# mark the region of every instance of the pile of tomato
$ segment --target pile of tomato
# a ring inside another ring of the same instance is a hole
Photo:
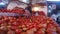
[[[13,29],[16,33],[17,34],[60,34],[60,28],[58,24],[50,18],[42,15],[38,16],[31,16],[30,18],[24,17],[12,17],[4,16],[0,16],[0,27],[1,25],[0,30],[2,26],[3,28],[1,29],[6,28],[8,29],[6,30]]]
[[[17,17],[4,16],[0,16],[0,29],[1,29],[9,31],[10,29],[14,30],[16,34],[60,34],[60,26],[52,19],[46,16],[45,15],[43,12],[38,13],[41,15],[37,16],[31,16],[28,18],[24,16],[25,17],[22,17],[18,16],[20,17],[15,16]],[[17,9],[10,10],[4,9],[5,10],[0,9],[0,12],[5,12],[16,13],[23,14],[24,12],[24,10],[19,8],[15,8]]]

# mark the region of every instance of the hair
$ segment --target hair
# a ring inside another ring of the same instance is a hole
[[[27,10],[32,14],[32,11],[31,6],[26,7]]]

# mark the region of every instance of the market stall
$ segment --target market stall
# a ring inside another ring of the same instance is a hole
[[[30,4],[25,4],[24,2],[23,4],[20,5],[19,3],[20,3],[20,1],[19,2],[17,1],[17,4],[15,0],[14,3],[11,4],[8,4],[8,7],[7,8],[0,9],[0,34],[60,34],[60,27],[59,24],[58,24],[53,19],[47,16],[47,7],[46,4],[43,3],[40,3],[41,4],[37,3],[33,5],[30,5]],[[32,10],[31,11],[32,11],[32,13],[30,13],[29,9],[25,9],[26,8],[26,5],[30,6]],[[13,5],[13,8],[12,8],[12,4],[15,4]],[[13,9],[10,9],[10,7]],[[22,6],[24,6],[23,8]],[[15,3],[16,3],[16,4]],[[23,4],[24,4],[24,5]],[[9,9],[8,9],[9,8]]]

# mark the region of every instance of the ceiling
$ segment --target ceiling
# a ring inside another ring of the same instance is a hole
[[[39,3],[45,3],[47,1],[45,0],[32,0],[32,4]],[[29,3],[31,1],[29,0],[18,0],[26,3]]]

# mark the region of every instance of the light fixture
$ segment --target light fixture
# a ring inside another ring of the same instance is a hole
[[[18,0],[21,1],[25,3],[29,3],[29,0]]]
[[[51,13],[51,10],[48,10],[49,13]]]
[[[0,5],[5,5],[5,3],[1,2]]]
[[[35,11],[39,11],[40,9],[40,7],[33,7],[32,10]]]
[[[23,2],[27,2],[27,0],[22,0]]]
[[[47,6],[51,9],[53,7],[49,6]]]

